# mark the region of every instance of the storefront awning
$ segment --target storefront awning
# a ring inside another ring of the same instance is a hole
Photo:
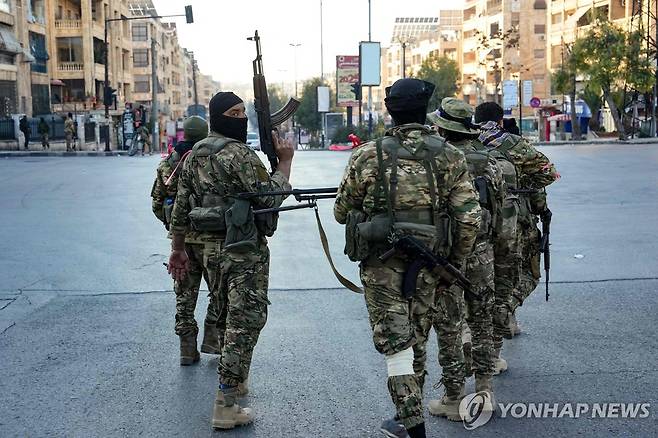
[[[36,60],[34,56],[32,54],[29,49],[26,48],[22,50],[23,58],[23,62],[32,63],[34,63]]]
[[[64,82],[58,79],[51,79],[50,83],[52,87],[53,86],[64,86],[65,84]]]
[[[570,16],[565,20],[565,29],[576,28],[578,22],[584,15],[590,11],[591,7],[589,6],[584,6],[579,8]]]
[[[11,28],[0,24],[0,50],[16,54],[23,52],[23,49],[16,39],[16,38]]]
[[[566,114],[562,113],[563,114],[558,114],[551,116],[546,119],[549,121],[567,121],[571,120],[570,114]]]

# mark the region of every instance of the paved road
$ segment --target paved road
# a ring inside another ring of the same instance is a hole
[[[180,368],[177,363],[177,339],[173,334],[173,295],[163,267],[169,243],[150,212],[149,193],[157,158],[81,157],[77,158],[14,158],[0,160],[0,222],[3,230],[0,245],[0,351],[2,370],[0,377],[0,436],[212,436],[209,421],[216,383],[216,357],[204,355],[197,367]],[[525,333],[504,348],[511,370],[497,380],[496,394],[500,403],[533,402],[566,403],[651,402],[649,419],[526,419],[498,418],[470,434],[481,437],[496,434],[515,435],[656,436],[658,429],[655,411],[658,382],[656,326],[658,310],[658,202],[658,146],[626,145],[621,146],[561,146],[542,149],[556,162],[563,178],[550,189],[553,224],[552,300],[547,305],[538,291],[519,312]],[[256,350],[248,402],[259,414],[255,425],[220,435],[265,437],[376,436],[378,423],[393,412],[385,387],[385,365],[372,346],[362,297],[340,289],[321,253],[311,210],[286,213],[272,242],[270,318]],[[311,187],[337,184],[348,157],[345,153],[299,152],[294,169],[293,185]],[[332,221],[330,200],[320,206],[340,269],[356,280],[356,269],[342,254],[342,228]],[[428,417],[428,436],[466,436],[464,426]],[[438,379],[439,368],[434,359],[429,369],[431,383]],[[427,385],[427,399],[440,394]],[[435,339],[431,340],[430,357],[436,357]]]

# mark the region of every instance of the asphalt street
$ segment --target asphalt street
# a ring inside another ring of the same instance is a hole
[[[386,389],[386,366],[372,345],[363,298],[340,287],[323,256],[312,210],[284,212],[271,246],[270,314],[254,356],[247,404],[257,411],[255,424],[230,432],[212,432],[209,420],[217,382],[215,356],[203,355],[198,366],[181,368],[178,364],[177,338],[173,332],[174,299],[171,282],[162,266],[170,248],[164,230],[151,213],[149,196],[158,157],[9,158],[0,160],[0,222],[2,229],[0,244],[0,436],[96,436],[375,437],[381,420],[394,414]],[[499,403],[651,403],[649,418],[495,418],[476,431],[466,431],[463,425],[427,416],[428,436],[657,436],[658,341],[656,335],[658,306],[658,145],[627,145],[550,146],[541,148],[556,164],[563,178],[548,189],[553,213],[551,300],[545,304],[542,285],[518,312],[523,334],[506,344],[503,355],[508,359],[510,371],[496,378],[496,395]],[[337,185],[350,153],[302,151],[297,154],[293,169],[293,185],[300,188]],[[344,229],[333,220],[331,201],[321,201],[320,209],[338,268],[356,282],[358,269],[342,254]],[[442,394],[431,385],[440,378],[435,337],[431,337],[427,401]],[[197,306],[197,320],[202,320],[207,297]]]

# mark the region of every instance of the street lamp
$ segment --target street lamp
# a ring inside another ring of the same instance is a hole
[[[289,43],[289,46],[293,48],[294,52],[294,88],[295,98],[298,99],[298,93],[297,70],[297,50],[301,45],[301,43]],[[301,144],[301,131],[299,127],[297,127],[298,140],[298,144]],[[295,115],[293,112],[292,121],[292,125],[294,131],[296,126],[295,123]]]
[[[104,90],[103,97],[105,110],[104,114],[108,128],[105,144],[105,151],[110,152],[109,109],[111,96],[114,90],[110,87],[109,80],[109,60],[108,54],[109,50],[108,37],[108,24],[115,21],[123,21],[142,20],[158,18],[180,17],[182,16],[186,17],[186,22],[189,24],[193,23],[193,13],[191,5],[186,5],[184,14],[167,15],[134,17],[106,18],[104,22]]]
[[[399,43],[401,45],[402,51],[402,78],[406,78],[406,48],[408,44],[415,42],[415,38],[411,37],[396,37],[395,42]]]

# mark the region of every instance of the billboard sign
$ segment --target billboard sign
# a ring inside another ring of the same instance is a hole
[[[361,41],[359,47],[359,58],[360,62],[359,77],[360,77],[362,86],[379,86],[381,81],[380,66],[381,68],[381,48],[379,42],[367,42]]]
[[[533,96],[533,81],[531,80],[523,80],[522,93],[523,91],[523,106],[530,106],[531,104],[531,100]]]
[[[518,104],[518,88],[517,81],[513,80],[504,80],[502,84],[503,98],[503,105],[502,105],[504,109],[510,109],[514,107]]]
[[[330,88],[327,86],[317,86],[317,96],[318,100],[317,101],[318,105],[317,112],[329,112],[330,106]]]
[[[351,85],[359,82],[359,56],[342,56],[340,55],[336,57],[336,104],[341,107],[358,106],[358,102],[356,99],[353,91]]]

